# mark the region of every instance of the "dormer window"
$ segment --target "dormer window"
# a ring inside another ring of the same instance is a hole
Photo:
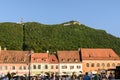
[[[111,57],[110,53],[109,56],[110,57]]]
[[[93,57],[90,55],[89,53],[89,57]]]
[[[16,62],[18,60],[14,57],[13,56],[13,61]]]
[[[64,62],[66,60],[63,59],[60,61]]]
[[[36,58],[33,59],[35,60],[33,61],[38,62],[38,59]]]
[[[34,62],[36,59],[37,58],[34,58]]]
[[[70,61],[70,59],[66,60],[69,61]]]
[[[78,62],[78,60],[76,59],[73,60],[76,62]]]
[[[56,62],[54,61],[56,60],[52,59],[53,62]]]
[[[21,62],[25,62],[25,58],[23,56],[21,59]]]
[[[7,62],[8,61],[8,57],[7,56],[4,58],[4,62]]]
[[[66,60],[70,62],[71,62],[71,59]]]
[[[46,61],[46,58],[42,58],[42,61]]]

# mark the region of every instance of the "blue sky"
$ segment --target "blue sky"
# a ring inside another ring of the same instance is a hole
[[[120,37],[120,0],[0,0],[0,22],[19,22],[23,17],[23,21],[26,22],[39,22],[45,24],[57,24],[73,20],[79,21],[81,23],[93,28],[97,29],[101,29],[106,31],[106,32],[111,34],[117,37]]]

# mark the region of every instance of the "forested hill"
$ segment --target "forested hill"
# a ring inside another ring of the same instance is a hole
[[[0,23],[0,45],[3,49],[5,47],[9,50],[33,50],[36,52],[46,52],[48,49],[51,53],[58,50],[78,50],[78,48],[111,48],[114,50],[120,55],[120,38],[114,36],[110,34],[106,33],[106,31],[102,30],[100,30],[94,29],[79,23],[80,22],[73,21],[69,21],[71,22],[68,22],[60,24],[49,25],[37,23],[38,22],[29,22],[23,23],[21,24],[8,22]]]

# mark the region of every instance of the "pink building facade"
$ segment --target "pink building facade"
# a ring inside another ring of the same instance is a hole
[[[20,75],[21,74],[28,74],[28,70],[29,72],[28,68],[29,60],[29,56],[28,58],[29,51],[20,51],[6,50],[0,50],[0,74],[7,74],[8,72],[11,73],[15,73]]]

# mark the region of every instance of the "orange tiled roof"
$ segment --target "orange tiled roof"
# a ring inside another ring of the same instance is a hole
[[[8,50],[1,50],[0,53],[0,63],[28,63],[29,61],[29,56],[28,58],[29,51],[22,51]]]
[[[80,59],[78,51],[58,51],[57,55],[58,53],[58,58],[60,63],[75,63],[80,62]]]
[[[36,62],[41,63],[48,63],[49,62],[48,53],[36,53],[32,54],[31,58],[31,62],[34,63]]]
[[[56,56],[54,55],[49,55],[49,63],[53,63],[52,64],[58,63],[58,60]]]
[[[82,60],[120,60],[119,56],[111,49],[104,49],[100,48],[102,49],[94,48],[95,49],[91,48],[82,48],[81,50]]]

